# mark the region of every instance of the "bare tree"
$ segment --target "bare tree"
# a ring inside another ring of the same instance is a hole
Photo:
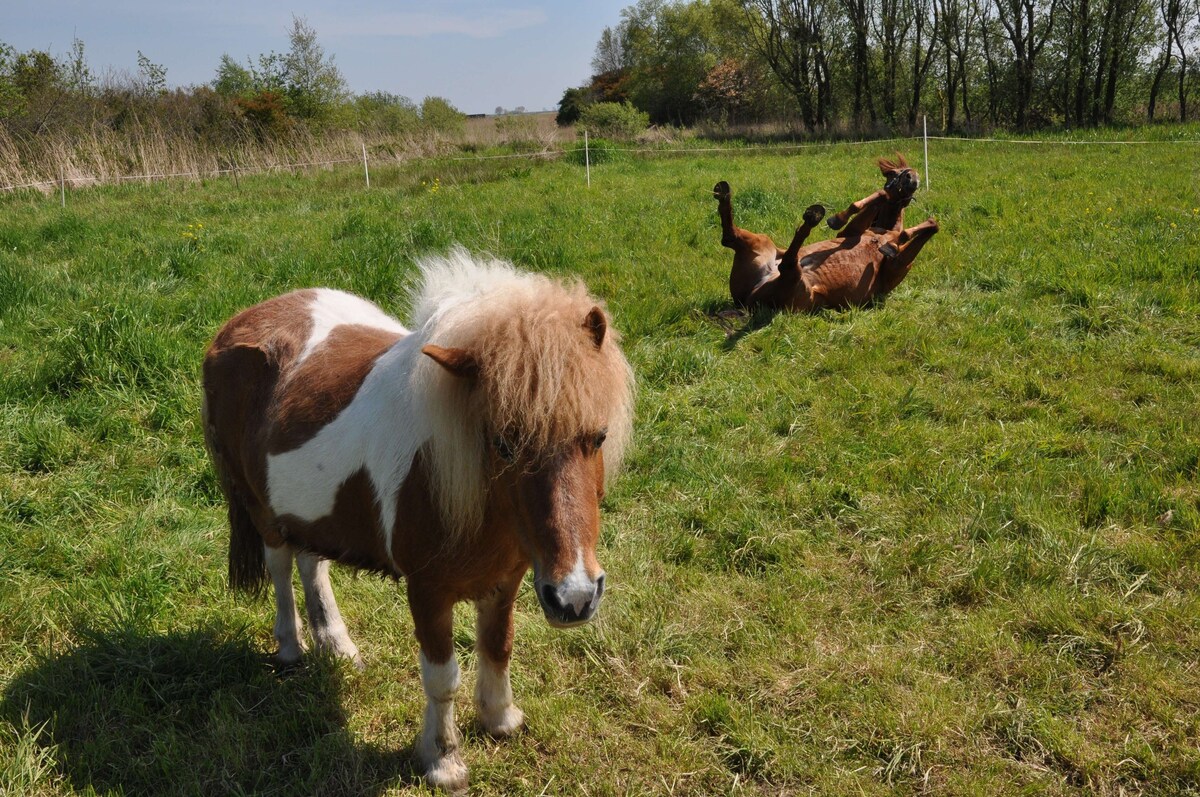
[[[597,44],[591,64],[594,75],[614,73],[626,68],[629,60],[625,39],[625,33],[622,24],[614,28],[605,27]]]
[[[880,0],[878,17],[875,26],[876,36],[880,44],[880,56],[882,67],[882,101],[884,118],[891,124],[896,123],[898,77],[910,29],[913,25],[913,3],[902,0]]]
[[[911,69],[911,88],[908,121],[910,126],[915,125],[918,112],[920,108],[922,90],[937,50],[937,42],[938,12],[935,0],[906,0],[911,9],[913,24],[912,48],[910,61]]]
[[[946,116],[945,127],[951,130],[955,125],[957,98],[960,88],[964,116],[969,124],[971,117],[968,90],[969,60],[971,52],[971,35],[977,24],[978,8],[969,0],[936,0],[940,25],[936,29],[944,59],[945,71]]]
[[[1015,125],[1023,130],[1028,124],[1028,112],[1033,93],[1035,70],[1037,59],[1054,30],[1054,17],[1060,0],[1008,0],[997,0],[996,6],[999,13],[999,19],[1004,28],[1013,51],[1016,83],[1015,108]]]
[[[821,0],[740,0],[748,16],[750,44],[765,61],[784,87],[796,98],[805,125],[811,129],[822,128],[828,124],[832,97],[830,64],[826,38],[826,8]]]
[[[853,77],[852,110],[855,126],[861,125],[864,106],[872,123],[876,122],[876,116],[871,87],[871,68],[872,54],[868,44],[868,33],[874,15],[873,0],[838,0],[850,28],[851,38],[851,57]]]

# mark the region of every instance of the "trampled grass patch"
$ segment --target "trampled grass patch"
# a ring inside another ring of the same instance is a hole
[[[456,641],[466,674],[458,711],[476,793],[1165,794],[1200,793],[1200,398],[1200,146],[1166,142],[1144,146],[932,142],[929,186],[908,211],[911,223],[933,213],[942,225],[905,282],[879,307],[807,316],[739,313],[731,304],[711,185],[728,179],[741,224],[785,241],[808,203],[840,208],[878,187],[875,145],[618,157],[592,164],[592,188],[575,162],[427,162],[373,170],[370,192],[354,171],[74,191],[67,207],[30,193],[0,197],[0,794],[384,794],[422,791],[409,758],[424,707],[411,624],[401,589],[375,576],[335,575],[343,612],[369,666],[361,673],[321,660],[282,675],[270,669],[272,607],[226,593],[224,507],[203,451],[198,423],[200,355],[222,321],[248,304],[299,286],[324,285],[359,292],[402,316],[416,257],[457,243],[557,275],[581,277],[607,301],[639,379],[636,437],[626,472],[608,493],[601,553],[611,589],[596,623],[571,633],[550,630],[527,591],[519,601],[512,681],[530,728],[516,739],[495,743],[471,725],[472,614],[460,611]]]

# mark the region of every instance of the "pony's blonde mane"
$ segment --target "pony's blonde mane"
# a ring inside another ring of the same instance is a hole
[[[599,348],[584,323],[591,309],[604,306],[590,295],[580,281],[563,283],[538,274],[522,272],[504,261],[476,259],[460,247],[443,257],[429,257],[420,263],[420,281],[414,302],[413,319],[421,343],[466,350],[480,366],[476,378],[456,377],[430,358],[419,354],[412,372],[432,433],[425,447],[432,490],[452,537],[469,533],[481,525],[488,475],[485,469],[490,435],[511,435],[509,443],[544,453],[605,429],[608,436],[603,448],[606,478],[618,471],[631,432],[633,403],[633,376],[611,324]]]

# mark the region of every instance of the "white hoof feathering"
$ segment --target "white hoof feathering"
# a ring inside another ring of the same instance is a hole
[[[424,690],[427,698],[424,726],[417,746],[417,754],[424,769],[426,780],[433,786],[450,791],[464,790],[467,783],[467,769],[458,752],[460,736],[454,720],[454,695],[460,683],[459,669],[453,657],[439,665],[427,660],[423,651],[419,655]]]
[[[488,734],[498,737],[509,736],[521,728],[524,723],[524,713],[513,704],[513,700],[508,668],[496,666],[484,656],[480,656],[475,695],[476,706],[480,722]]]
[[[494,737],[505,737],[514,734],[524,726],[525,717],[523,711],[515,706],[511,705],[502,709],[489,712],[481,708],[480,713],[481,723],[488,734]]]
[[[456,751],[442,756],[435,752],[431,761],[426,759],[422,752],[422,761],[425,772],[424,777],[431,786],[448,791],[454,792],[466,789],[468,782],[468,769]]]

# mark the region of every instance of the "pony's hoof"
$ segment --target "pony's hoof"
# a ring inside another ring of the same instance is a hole
[[[290,669],[301,665],[306,648],[302,642],[298,644],[282,644],[271,658],[275,665],[281,669]]]
[[[839,230],[846,224],[845,220],[841,218],[839,214],[835,214],[829,217],[826,222],[829,227],[834,230]]]
[[[731,194],[731,188],[727,181],[720,181],[713,187],[713,194],[716,199],[721,200],[728,199]]]
[[[893,257],[897,255],[899,250],[897,248],[893,243],[888,242],[880,246],[879,251],[886,257]]]
[[[454,752],[440,757],[427,766],[424,775],[425,779],[432,787],[453,793],[464,792],[468,784],[468,770],[458,753]]]
[[[825,210],[823,206],[819,204],[812,204],[804,212],[802,217],[806,225],[813,227],[820,223],[825,214]]]
[[[501,738],[511,736],[517,732],[524,726],[525,718],[523,712],[513,704],[499,711],[489,714],[481,713],[480,719],[484,729],[490,736]]]

